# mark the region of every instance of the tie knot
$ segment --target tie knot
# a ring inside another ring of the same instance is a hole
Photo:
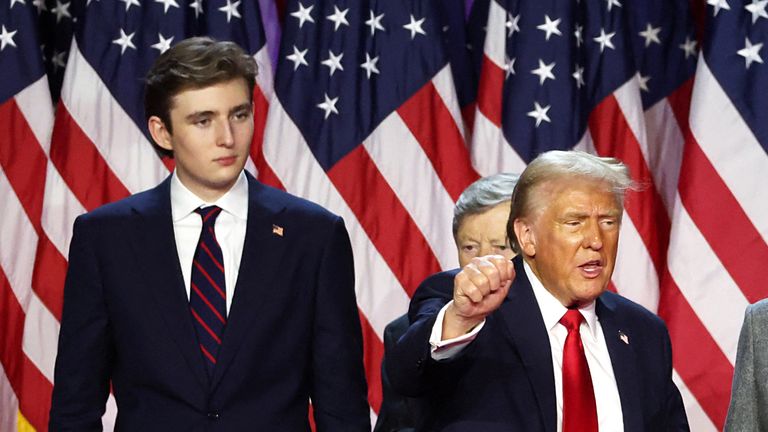
[[[569,309],[562,317],[559,322],[568,329],[569,332],[573,330],[578,330],[580,325],[584,320],[583,315],[576,309]]]
[[[217,206],[213,205],[208,207],[200,208],[195,209],[195,212],[201,215],[203,226],[213,226],[217,217],[221,212],[221,208]]]

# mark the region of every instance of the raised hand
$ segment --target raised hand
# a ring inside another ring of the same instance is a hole
[[[454,280],[453,302],[446,311],[443,322],[442,340],[447,340],[467,333],[484,320],[486,316],[495,310],[500,306],[507,294],[515,275],[515,271],[511,261],[499,254],[473,258],[456,276]]]

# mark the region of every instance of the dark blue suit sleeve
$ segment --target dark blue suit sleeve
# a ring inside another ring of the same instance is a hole
[[[382,385],[383,399],[375,427],[373,432],[399,432],[414,431],[422,415],[421,408],[422,401],[419,399],[406,397],[395,392],[386,373],[386,357],[382,362]],[[384,336],[385,353],[389,352],[409,327],[408,315],[403,315],[386,325]]]
[[[390,349],[385,352],[386,362],[386,372],[394,390],[401,394],[414,397],[422,396],[430,388],[429,365],[434,362],[431,358],[431,348],[429,344],[429,338],[438,313],[452,298],[453,288],[453,281],[456,271],[448,271],[431,276],[424,281],[417,289],[411,301],[408,315],[411,324],[407,331]]]
[[[49,424],[49,431],[102,431],[101,419],[109,393],[110,363],[112,348],[107,310],[103,294],[97,257],[94,251],[92,233],[87,224],[85,217],[81,216],[75,221],[73,238],[70,248],[69,262],[64,291],[64,301],[54,379],[54,385]]]
[[[355,431],[369,431],[371,427],[362,351],[362,336],[354,288],[354,272],[352,251],[349,238],[343,222],[339,217],[334,224],[321,258],[321,264],[317,278],[317,288],[314,324],[311,395],[314,412],[314,417],[318,432]]]

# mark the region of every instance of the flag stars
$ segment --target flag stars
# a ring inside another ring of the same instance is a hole
[[[350,9],[348,8],[342,11],[338,9],[338,7],[334,5],[334,13],[325,17],[330,21],[334,22],[334,31],[338,30],[341,25],[349,26],[349,22],[347,21],[346,16]]]
[[[155,0],[156,3],[159,3],[163,5],[164,9],[164,14],[168,12],[169,8],[172,7],[179,8],[179,5],[176,0]]]
[[[315,5],[311,5],[308,7],[304,7],[300,1],[299,4],[299,9],[296,11],[289,14],[299,20],[299,28],[302,28],[305,22],[315,23],[315,22],[311,15],[311,12]]]
[[[539,76],[540,85],[543,85],[546,79],[550,79],[555,80],[555,77],[552,71],[555,65],[555,61],[547,65],[539,58],[539,67],[531,71],[532,74]]]
[[[745,38],[745,47],[738,51],[737,52],[738,55],[744,57],[745,61],[745,66],[748,70],[753,62],[763,63],[763,59],[758,54],[764,43],[759,43],[753,45],[749,38]]]
[[[334,99],[329,98],[328,94],[326,92],[324,95],[324,101],[316,106],[321,109],[325,112],[324,117],[326,119],[333,113],[338,115],[339,113],[336,107],[336,103],[338,102],[339,97],[333,98]]]
[[[371,58],[367,52],[366,55],[366,61],[359,66],[366,71],[367,77],[369,80],[372,74],[378,74],[381,72],[377,68],[377,63],[379,59],[378,56]]]
[[[191,8],[195,11],[195,18],[198,18],[200,14],[203,14],[203,10],[202,1],[204,0],[195,0],[188,6]]]
[[[7,47],[5,46],[9,46],[18,47],[13,39],[14,35],[18,32],[18,30],[8,31],[3,24],[0,28],[0,51],[2,51]]]
[[[377,16],[371,9],[370,12],[370,18],[364,23],[370,28],[371,32],[371,36],[375,35],[376,30],[385,31],[385,28],[381,22],[384,16],[383,13]]]
[[[730,6],[727,1],[728,0],[707,0],[707,4],[708,4],[714,7],[714,12],[713,16],[717,16],[721,9],[730,10]]]
[[[613,32],[606,34],[603,28],[602,30],[601,28],[599,36],[594,38],[594,41],[600,43],[600,52],[603,53],[606,47],[612,49],[616,49],[611,40],[615,36],[616,32]]]
[[[159,41],[151,46],[151,48],[157,49],[161,54],[163,53],[171,47],[171,44],[174,38],[173,36],[167,39],[161,34],[159,32],[158,35]]]
[[[507,17],[507,21],[505,22],[505,26],[508,32],[507,37],[511,37],[515,32],[520,32],[519,22],[520,20],[520,14],[515,16],[510,13],[508,13]]]
[[[545,32],[545,40],[549,40],[552,34],[555,34],[561,36],[562,34],[558,27],[562,19],[559,18],[553,21],[548,15],[545,15],[545,22],[536,28]]]
[[[613,6],[621,7],[623,5],[617,0],[606,0],[607,2],[607,10],[610,12]]]
[[[66,61],[67,51],[63,51],[59,52],[55,52],[52,56],[51,61],[55,72],[61,69],[63,70],[66,66]]]
[[[14,6],[14,5],[18,3],[18,4],[25,5],[25,0],[11,0],[10,8],[11,10]]]
[[[305,56],[309,49],[304,49],[303,51],[299,51],[297,47],[294,44],[293,49],[293,53],[285,57],[294,63],[294,72],[302,65],[308,66],[308,62],[306,61]]]
[[[242,18],[238,10],[239,5],[241,4],[241,0],[238,0],[233,3],[229,0],[227,0],[227,5],[217,9],[227,15],[227,22],[228,24],[233,16],[237,18]]]
[[[576,40],[576,46],[579,47],[583,44],[583,26],[577,24],[575,27],[574,36]]]
[[[33,0],[32,5],[36,7],[37,9],[38,15],[42,13],[43,11],[47,11],[47,8],[45,4],[45,0]]]
[[[744,8],[752,14],[752,21],[753,25],[760,17],[768,19],[768,13],[766,13],[766,7],[768,4],[768,0],[752,0],[752,3],[746,6]]]
[[[584,67],[580,67],[577,63],[575,66],[575,70],[572,76],[576,81],[576,84],[577,88],[581,88],[585,85],[584,76]]]
[[[654,28],[650,23],[647,23],[645,30],[638,33],[641,37],[645,39],[645,48],[649,47],[653,43],[661,44],[659,36],[660,30],[661,32],[661,27]]]
[[[403,27],[411,32],[411,39],[413,40],[417,34],[426,35],[425,31],[423,30],[422,26],[426,18],[422,18],[417,21],[411,13],[409,23],[403,26]]]
[[[126,13],[130,8],[132,6],[142,7],[138,0],[119,0],[123,2],[124,2],[126,6],[125,7]]]
[[[342,53],[336,55],[329,49],[329,57],[325,60],[320,63],[330,68],[329,75],[332,77],[336,70],[344,70],[341,64],[341,60],[344,54]]]
[[[512,59],[507,58],[505,64],[503,68],[505,72],[505,79],[509,77],[511,75],[516,75],[516,72],[514,68],[516,60],[516,58],[510,58]]]
[[[50,12],[56,15],[56,22],[59,23],[62,18],[71,18],[71,14],[69,10],[71,3],[67,3],[61,2],[58,0],[56,2],[56,7],[52,8]]]
[[[536,121],[535,126],[537,129],[542,122],[546,122],[551,123],[551,119],[549,117],[547,113],[551,107],[551,105],[549,105],[542,107],[538,102],[534,102],[534,110],[527,113],[527,116],[534,118]]]
[[[685,43],[679,45],[679,48],[683,50],[685,54],[685,58],[687,59],[691,56],[695,56],[697,51],[696,44],[696,40],[691,39],[690,37],[686,37]]]
[[[638,84],[639,88],[643,91],[645,92],[649,92],[648,82],[651,80],[651,76],[645,76],[638,72],[637,76]]]
[[[135,32],[127,35],[121,27],[120,32],[120,38],[113,40],[113,44],[119,45],[121,48],[121,55],[125,53],[128,48],[136,49],[136,47],[132,41],[132,39],[135,35]]]

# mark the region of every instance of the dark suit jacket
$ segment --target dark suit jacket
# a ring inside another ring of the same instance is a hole
[[[209,381],[196,338],[175,245],[170,202],[170,177],[157,187],[77,217],[70,252],[50,420],[50,430],[101,430],[100,420],[111,385],[118,406],[117,429],[132,431],[239,431],[308,431],[308,401],[312,399],[315,421],[319,431],[370,431],[370,421],[362,359],[362,339],[354,291],[353,262],[349,240],[343,221],[315,204],[262,185],[249,175],[249,204],[245,243],[235,291],[213,378]],[[282,236],[273,233],[273,224],[284,228]]]
[[[386,371],[386,359],[382,359],[381,373],[383,400],[373,432],[413,432],[422,415],[421,399],[401,395],[393,389]],[[393,348],[399,339],[410,328],[407,313],[390,322],[385,328],[384,335],[384,345],[385,353]]]
[[[419,430],[473,431],[556,431],[556,402],[553,366],[548,334],[530,284],[518,256],[515,260],[516,277],[507,297],[500,308],[487,317],[485,326],[474,341],[453,359],[438,362],[431,359],[428,339],[438,311],[452,298],[453,279],[457,270],[437,274],[424,281],[412,299],[409,315],[412,324],[407,332],[387,355],[388,373],[395,390],[411,396],[424,395],[427,402],[427,415]],[[671,378],[671,346],[666,328],[659,318],[640,306],[616,294],[606,292],[597,299],[596,311],[606,339],[620,395],[625,431],[688,431],[687,419],[679,392]],[[628,336],[629,345],[619,340],[619,330]]]

